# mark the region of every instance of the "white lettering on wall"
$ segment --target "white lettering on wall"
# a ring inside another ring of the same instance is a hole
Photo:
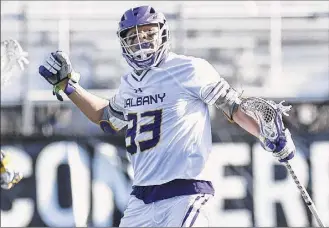
[[[316,142],[311,145],[311,153],[312,175],[313,196],[313,200],[323,223],[328,226],[329,224],[329,142]],[[312,222],[314,226],[318,226],[315,219],[313,217]]]
[[[48,145],[42,149],[36,161],[36,182],[37,206],[39,213],[44,222],[49,226],[76,226],[75,222],[79,219],[79,222],[84,221],[88,218],[75,218],[75,215],[87,216],[89,208],[89,195],[90,190],[88,190],[89,183],[88,166],[86,162],[88,160],[86,152],[81,148],[79,146],[79,156],[71,155],[78,160],[72,161],[70,157],[70,164],[71,180],[74,178],[71,185],[75,191],[72,194],[73,204],[77,203],[80,208],[74,206],[70,208],[63,208],[59,206],[58,198],[57,185],[61,183],[57,183],[57,171],[60,164],[68,164],[68,154],[71,152],[76,153],[77,145],[73,142],[56,142]]]
[[[277,202],[281,204],[288,224],[288,226],[296,226],[305,227],[309,225],[307,217],[307,212],[304,206],[304,202],[301,197],[300,193],[289,174],[287,174],[287,179],[274,181],[274,168],[275,164],[279,164],[271,154],[263,149],[258,143],[253,149],[253,166],[254,188],[254,204],[255,226],[266,227],[273,227],[278,226],[276,219],[275,203]],[[291,163],[294,165],[294,168],[301,182],[304,186],[308,181],[308,169],[306,161],[297,154]]]
[[[231,226],[252,226],[252,221],[251,212],[247,209],[224,210],[224,199],[244,199],[247,195],[247,181],[244,177],[236,176],[224,176],[224,170],[226,166],[248,166],[250,163],[250,147],[246,144],[232,144],[234,143],[222,144],[213,144],[212,152],[208,160],[209,161],[205,168],[208,175],[212,177],[212,181],[216,192],[212,205],[214,207],[212,216],[212,226],[225,226],[229,224]]]

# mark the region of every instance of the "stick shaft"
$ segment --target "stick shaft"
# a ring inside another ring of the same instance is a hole
[[[303,185],[300,182],[291,165],[288,161],[284,162],[284,163],[286,167],[293,179],[298,189],[300,190],[302,197],[313,215],[315,218],[320,227],[325,227],[324,223],[322,222],[313,202],[307,191]]]

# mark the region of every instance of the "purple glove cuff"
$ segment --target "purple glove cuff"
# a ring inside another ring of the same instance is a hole
[[[76,89],[76,87],[69,81],[66,86],[64,90],[64,92],[67,96],[73,93]]]

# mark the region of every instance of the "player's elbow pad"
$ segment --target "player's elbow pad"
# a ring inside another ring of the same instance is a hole
[[[123,112],[121,112],[112,108],[111,104],[109,104],[106,108],[105,106],[103,113],[102,118],[99,122],[99,124],[101,128],[104,132],[112,134],[116,134],[118,132],[127,125],[127,121],[126,123]]]
[[[229,84],[222,78],[218,83],[214,86],[209,94],[211,94],[211,100],[207,102],[207,103],[211,105],[215,105],[218,109],[221,109],[230,122],[233,122],[233,116],[236,111],[237,111],[239,106],[241,102],[240,98],[240,93],[238,93],[235,89],[231,88]]]

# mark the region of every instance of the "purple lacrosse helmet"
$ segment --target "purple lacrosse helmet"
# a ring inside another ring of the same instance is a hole
[[[169,31],[166,19],[163,13],[156,11],[152,6],[141,6],[139,7],[133,8],[126,11],[121,18],[117,34],[120,40],[123,56],[131,67],[132,67],[137,71],[147,69],[158,65],[160,61],[164,59],[170,48],[169,35]],[[143,40],[140,39],[141,32],[138,31],[137,27],[143,25],[155,25],[150,30],[145,32],[145,35],[150,38]],[[132,35],[128,32],[132,28],[136,28]]]

